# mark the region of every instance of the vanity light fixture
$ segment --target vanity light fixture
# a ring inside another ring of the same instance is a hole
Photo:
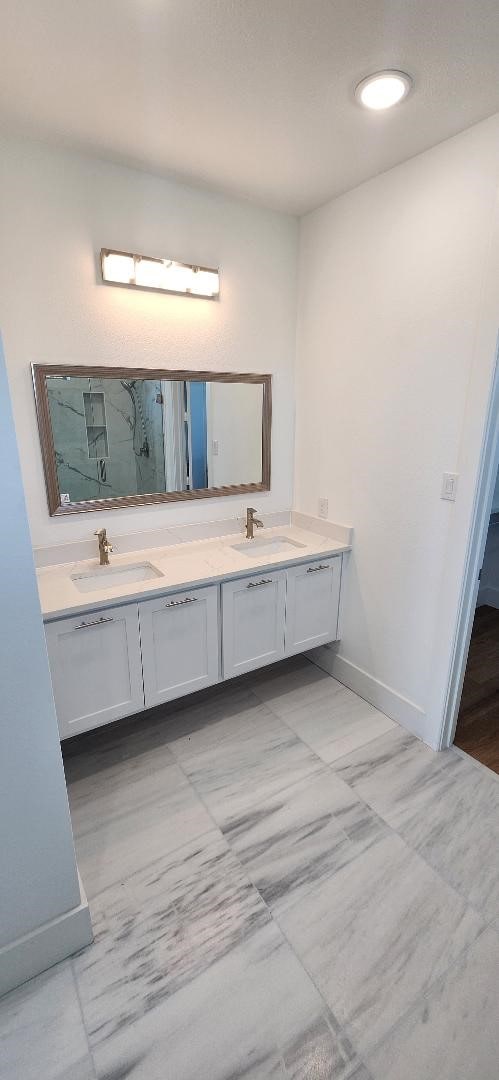
[[[101,261],[102,279],[107,284],[152,290],[201,298],[219,299],[219,270],[180,262],[113,250],[103,248],[101,252]]]
[[[413,81],[407,73],[396,70],[384,70],[372,74],[361,80],[355,88],[355,95],[358,102],[363,106],[369,109],[379,111],[390,108],[404,100],[413,86]]]

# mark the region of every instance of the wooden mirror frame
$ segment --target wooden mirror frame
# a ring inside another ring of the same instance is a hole
[[[32,374],[49,512],[51,516],[56,516],[152,504],[156,504],[252,493],[270,490],[271,464],[272,375],[265,374],[133,368],[104,366],[70,365],[46,365],[32,364]],[[140,495],[134,495],[61,504],[47,386],[47,376],[66,376],[73,377],[131,379],[159,379],[171,381],[198,381],[261,384],[263,389],[262,410],[262,482],[171,492],[162,492]]]

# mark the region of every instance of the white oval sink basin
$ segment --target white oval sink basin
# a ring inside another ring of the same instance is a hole
[[[261,537],[254,537],[253,540],[245,540],[239,544],[231,545],[232,549],[244,555],[248,558],[258,558],[264,555],[273,555],[304,547],[304,545],[285,536],[274,536],[269,538]]]
[[[106,588],[112,588],[122,585],[162,577],[164,573],[148,562],[127,566],[104,566],[79,574],[71,575],[71,579],[77,589],[84,593]]]

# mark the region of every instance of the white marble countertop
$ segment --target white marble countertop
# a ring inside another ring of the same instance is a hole
[[[141,600],[165,593],[210,584],[304,562],[316,557],[337,555],[350,550],[349,545],[319,534],[289,525],[288,526],[255,531],[256,542],[246,541],[241,532],[221,537],[134,551],[123,555],[111,555],[111,567],[99,567],[98,558],[69,563],[61,563],[41,568],[37,572],[38,586],[43,617],[46,621],[128,602]],[[160,572],[159,576],[138,582],[116,585],[107,580],[107,573],[114,568],[124,569],[148,562]],[[262,542],[276,537],[290,538],[297,545],[284,552],[271,554],[260,552],[250,558],[242,551],[235,551],[232,545],[243,544],[255,552]],[[106,585],[90,592],[81,593],[71,577],[89,572],[101,573]]]

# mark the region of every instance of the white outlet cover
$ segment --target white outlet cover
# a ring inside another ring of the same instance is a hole
[[[324,518],[322,519],[327,519],[328,515],[328,499],[323,497],[319,499],[319,504],[318,502],[319,510],[319,517]]]
[[[447,501],[455,501],[457,490],[458,473],[444,473],[442,481],[441,498]]]

